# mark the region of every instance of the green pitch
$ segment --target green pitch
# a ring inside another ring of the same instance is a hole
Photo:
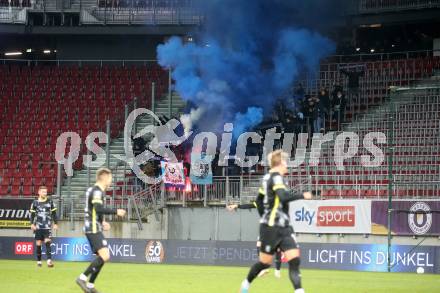
[[[239,267],[164,265],[130,264],[107,263],[103,269],[96,284],[97,289],[105,293],[138,293],[216,293],[237,293],[240,283],[247,273],[248,268]],[[307,293],[356,292],[382,292],[386,293],[409,292],[413,293],[440,292],[440,277],[436,275],[399,274],[335,271],[311,270],[303,270],[303,284]],[[39,293],[60,292],[64,293],[81,291],[74,282],[75,278],[85,269],[88,263],[55,262],[55,269],[48,269],[43,262],[43,268],[36,268],[36,262],[0,260],[0,280],[1,292]],[[283,269],[282,279],[276,279],[273,275],[273,268],[268,275],[257,279],[252,285],[250,293],[293,292],[287,273],[287,269]]]

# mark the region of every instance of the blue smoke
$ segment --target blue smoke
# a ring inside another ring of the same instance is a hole
[[[158,46],[157,53],[160,66],[172,69],[172,77],[175,81],[175,88],[182,98],[203,109],[203,113],[195,123],[199,130],[222,132],[224,122],[234,122],[234,137],[260,123],[265,115],[270,114],[275,101],[289,89],[301,73],[317,71],[320,59],[332,53],[335,47],[331,40],[307,28],[315,26],[309,19],[304,17],[303,13],[308,10],[315,19],[325,19],[319,15],[324,7],[314,7],[315,3],[323,6],[326,1],[278,0],[212,0],[203,2],[200,8],[204,13],[206,20],[203,30],[196,35],[197,43],[184,43],[180,37],[172,37],[164,44]]]
[[[247,130],[248,130],[249,125],[255,125],[261,122],[263,118],[263,112],[261,108],[255,107],[249,107],[246,112],[242,114],[243,113],[237,112],[234,118],[234,122],[233,137],[236,139],[243,133]]]

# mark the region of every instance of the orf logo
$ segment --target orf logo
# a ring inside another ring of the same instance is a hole
[[[428,204],[424,202],[418,202],[413,204],[409,211],[413,212],[408,215],[408,223],[411,230],[417,235],[422,235],[426,233],[430,230],[432,223],[432,214],[429,213],[431,210]],[[420,211],[420,213],[416,212]]]
[[[318,208],[317,226],[324,227],[355,227],[355,206],[322,206]]]
[[[15,242],[15,255],[32,255],[33,253],[33,242]]]
[[[165,254],[164,247],[160,241],[149,241],[146,246],[145,254],[146,258],[147,263],[160,263],[163,261]]]

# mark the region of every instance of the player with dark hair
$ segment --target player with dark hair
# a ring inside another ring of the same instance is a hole
[[[264,208],[262,198],[261,196],[258,196],[257,199],[260,202],[254,201],[250,202],[252,203],[246,204],[230,204],[226,206],[227,210],[229,211],[233,211],[239,209],[252,209],[257,208],[260,217],[262,217],[264,213]],[[281,278],[282,253],[279,249],[276,251],[275,260],[274,258],[275,265],[275,269],[274,274],[276,278]],[[261,271],[258,276],[259,277],[260,277],[268,273],[268,269]],[[261,242],[258,238],[257,243],[257,247],[259,250],[261,246]]]
[[[260,238],[261,244],[259,257],[259,261],[252,266],[247,277],[241,284],[241,293],[246,293],[249,291],[250,283],[258,276],[260,272],[270,267],[273,260],[273,256],[278,249],[283,252],[289,266],[289,277],[295,289],[295,293],[304,293],[301,282],[301,277],[299,269],[300,261],[300,254],[299,247],[296,241],[293,229],[290,224],[289,211],[289,202],[301,199],[311,199],[311,192],[305,192],[301,194],[294,193],[288,190],[283,177],[287,172],[287,154],[279,150],[269,154],[268,159],[271,168],[268,174],[264,176],[257,200],[263,201],[264,209],[264,213],[260,220]]]
[[[56,208],[53,203],[52,200],[47,197],[47,187],[41,185],[38,190],[38,199],[34,200],[31,205],[30,210],[30,218],[31,228],[34,232],[35,236],[36,244],[37,266],[40,267],[42,266],[41,260],[42,256],[42,244],[44,240],[46,248],[47,266],[50,268],[55,267],[52,261],[51,244],[51,230],[53,224],[53,229],[57,229],[57,219]]]
[[[85,221],[84,231],[89,242],[92,250],[96,255],[96,257],[84,272],[76,279],[76,283],[82,288],[84,292],[93,293],[99,292],[95,288],[94,284],[98,275],[104,264],[106,262],[110,259],[110,255],[106,240],[102,231],[106,231],[110,229],[110,224],[104,221],[104,215],[108,214],[123,217],[125,216],[126,211],[122,209],[112,209],[104,206],[104,193],[110,186],[112,182],[112,174],[110,170],[106,168],[97,169],[96,182],[94,186],[87,189],[86,194]]]

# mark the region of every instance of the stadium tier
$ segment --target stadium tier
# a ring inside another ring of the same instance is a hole
[[[1,142],[1,171],[0,195],[27,196],[34,194],[36,185],[46,184],[52,193],[56,184],[57,169],[54,154],[56,139],[64,131],[76,131],[83,139],[92,131],[105,130],[105,120],[111,119],[112,126],[111,130],[112,138],[116,138],[123,127],[124,105],[137,97],[140,104],[150,107],[151,82],[156,81],[158,95],[166,91],[167,75],[156,65],[134,67],[110,66],[51,66],[3,65],[0,72],[5,81],[1,87],[2,102],[5,106],[2,111]],[[319,88],[340,85],[346,90],[348,81],[341,69],[360,68],[365,71],[359,83],[359,95],[348,97],[346,116],[340,130],[357,132],[361,139],[367,132],[380,131],[389,134],[389,122],[386,117],[390,102],[388,98],[391,86],[407,86],[421,80],[429,78],[440,65],[440,57],[422,57],[415,58],[381,61],[342,63],[322,63],[318,80],[306,80],[304,84],[308,92],[316,92]],[[412,99],[401,100],[397,107],[397,118],[393,125],[394,135],[393,180],[414,183],[395,187],[394,196],[438,196],[438,186],[427,182],[434,181],[440,174],[438,138],[439,121],[438,94],[433,90],[430,94],[418,95]],[[345,171],[336,170],[332,153],[334,144],[325,145],[319,166],[306,168],[304,163],[294,172],[302,181],[306,180],[324,198],[345,197],[378,197],[387,195],[389,171],[387,157],[380,167],[368,169],[360,165],[360,156],[367,153],[363,148],[354,158],[345,161]],[[133,176],[120,168],[119,181],[109,193],[121,197],[141,188]],[[227,196],[215,195],[213,190],[224,189],[226,183],[219,178],[209,191],[213,200],[224,200]],[[185,192],[189,198],[200,198],[201,189],[195,186]],[[82,169],[81,157],[73,164],[76,170]],[[182,198],[173,194],[169,200]],[[85,147],[83,143],[80,151],[85,152]],[[387,151],[387,144],[382,147]]]
[[[341,72],[341,68],[364,71],[364,75],[359,81],[359,94],[348,98],[345,122],[339,130],[355,132],[362,140],[368,132],[383,132],[387,137],[387,143],[382,146],[385,151],[385,160],[380,167],[366,168],[360,164],[361,155],[369,155],[363,148],[352,158],[344,162],[345,171],[337,170],[334,165],[333,144],[328,144],[324,150],[319,167],[300,168],[297,176],[311,176],[312,179],[308,181],[323,198],[387,197],[389,193],[388,186],[390,169],[388,158],[390,154],[389,146],[393,146],[393,180],[398,183],[393,186],[393,195],[397,197],[439,197],[440,159],[439,137],[440,119],[438,77],[435,73],[440,67],[440,57],[421,57],[401,60],[321,64],[320,80],[311,80],[304,82],[309,89],[316,91],[321,87],[329,87],[336,84],[342,84],[344,88],[349,87],[347,77]],[[396,94],[390,99],[391,87],[408,87],[411,86],[417,88],[405,94]],[[390,129],[393,129],[393,141],[390,145]],[[432,88],[426,90],[425,83]],[[393,105],[391,112],[389,106]]]
[[[436,72],[440,67],[440,57],[421,57],[401,60],[322,64],[320,74],[321,80],[304,80],[306,92],[317,93],[322,86],[330,88],[334,85],[342,85],[345,90],[349,85],[346,77],[341,72],[341,68],[362,68],[366,71],[360,81],[359,95],[349,96],[345,121],[332,139],[343,132],[354,132],[360,137],[360,146],[353,157],[343,161],[344,170],[338,170],[335,164],[334,141],[324,144],[317,167],[310,165],[308,160],[292,171],[289,180],[292,188],[312,189],[322,199],[341,198],[388,198],[390,174],[392,179],[392,195],[396,198],[435,198],[440,196],[440,156],[439,138],[440,126],[440,92]],[[260,177],[254,173],[243,176],[216,177],[206,190],[208,201],[216,202],[240,200],[246,202],[257,194]],[[380,147],[385,155],[380,166],[366,166],[361,164],[362,154],[370,157],[371,153],[363,147],[363,139],[369,132],[382,132],[386,137],[386,141]],[[166,190],[166,198],[171,202],[181,202],[185,200],[203,200],[203,186],[187,185],[183,191]],[[409,89],[393,92],[392,88],[405,88]],[[331,123],[327,123],[327,128],[332,127]],[[392,162],[388,161],[392,153]],[[257,168],[262,172],[264,168]]]
[[[440,69],[440,56],[425,56],[422,52],[421,56],[415,57],[408,56],[408,57],[391,60],[358,61],[354,62],[340,62],[330,61],[339,58],[330,58],[330,60],[322,63],[320,67],[319,79],[308,78],[302,81],[305,88],[312,92],[316,93],[323,87],[331,90],[334,85],[342,85],[345,90],[349,88],[349,78],[342,72],[343,70],[363,72],[359,80],[359,94],[348,100],[346,115],[343,121],[350,121],[357,115],[366,111],[371,107],[379,105],[383,102],[388,95],[390,87],[395,86],[407,86],[415,81],[429,78],[433,75],[434,69]],[[378,55],[377,58],[386,58],[388,55]]]
[[[151,85],[155,81],[158,97],[166,90],[168,77],[157,65],[135,66],[126,67],[118,66],[54,66],[2,65],[0,69],[0,95],[2,107],[0,114],[1,127],[0,132],[0,195],[23,196],[35,195],[35,188],[43,184],[49,188],[49,192],[53,192],[56,184],[57,171],[55,157],[56,140],[61,133],[68,131],[77,132],[83,140],[92,131],[105,131],[106,119],[111,121],[111,137],[115,138],[124,127],[124,105],[132,103],[135,97],[139,106],[150,107]],[[83,168],[81,157],[74,165],[75,169]],[[86,150],[82,143],[81,154]]]
[[[398,102],[388,100],[383,105],[368,113],[361,119],[345,126],[344,131],[355,132],[362,140],[369,132],[383,132],[387,137],[387,141],[381,146],[385,154],[384,161],[379,167],[369,168],[361,165],[361,156],[370,154],[365,148],[361,148],[353,158],[344,161],[345,170],[339,171],[334,168],[334,160],[333,149],[327,148],[324,152],[324,160],[323,165],[310,171],[313,176],[313,183],[324,197],[383,197],[388,196],[388,185],[390,170],[389,158],[391,154],[393,181],[393,195],[397,197],[433,197],[440,196],[438,180],[440,173],[440,149],[439,145],[440,117],[440,110],[439,106],[440,98],[440,90],[436,89],[428,93],[424,90],[413,91],[415,96],[406,100],[400,98]],[[391,102],[395,106],[391,116],[388,108]]]

